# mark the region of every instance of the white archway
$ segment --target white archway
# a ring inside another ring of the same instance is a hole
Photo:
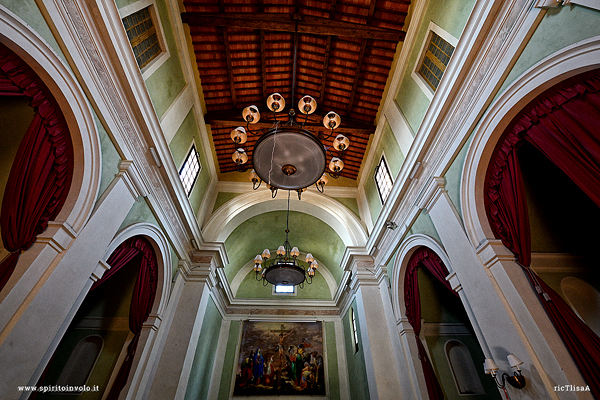
[[[149,223],[138,223],[129,226],[120,231],[111,242],[103,258],[106,261],[119,245],[131,237],[140,236],[147,238],[152,245],[157,259],[158,275],[157,291],[150,316],[143,326],[134,360],[127,382],[121,393],[128,393],[127,398],[134,398],[138,390],[144,392],[144,382],[150,382],[155,371],[151,364],[158,361],[155,355],[160,354],[164,341],[158,339],[157,332],[160,328],[162,319],[166,309],[171,289],[172,269],[170,248],[165,236],[159,228]],[[161,330],[162,334],[169,329],[167,325]],[[119,370],[117,365],[115,372]]]
[[[397,320],[404,318],[406,309],[404,303],[403,293],[405,273],[411,256],[417,249],[423,246],[433,250],[440,258],[448,269],[449,274],[453,272],[449,259],[440,243],[430,236],[422,234],[414,234],[405,239],[398,250],[393,269],[392,278],[392,303],[394,314]]]
[[[258,190],[237,196],[221,206],[205,225],[202,230],[203,237],[209,242],[224,242],[234,229],[248,219],[266,212],[287,209],[287,199],[279,198],[271,199],[271,194],[269,190]],[[290,210],[300,212],[311,215],[321,220],[334,229],[346,246],[365,246],[368,237],[365,229],[358,218],[342,204],[323,194],[307,191],[302,194],[302,200],[290,202]]]
[[[467,152],[461,180],[463,184],[460,192],[463,217],[467,234],[472,244],[476,247],[485,240],[494,237],[488,221],[483,201],[484,195],[484,181],[491,156],[497,143],[507,126],[523,107],[547,89],[568,78],[592,69],[600,67],[600,35],[569,46],[547,57],[530,68],[506,89],[492,106],[484,117],[475,133],[471,144]]]

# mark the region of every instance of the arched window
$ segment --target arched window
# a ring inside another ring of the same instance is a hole
[[[445,348],[446,356],[455,381],[458,392],[462,395],[484,395],[485,391],[477,371],[470,353],[466,346],[461,342],[457,340],[451,340],[446,343]]]
[[[74,348],[69,357],[63,369],[56,382],[56,386],[66,386],[81,387],[85,385],[99,356],[103,346],[103,339],[98,335],[90,335],[80,340]]]

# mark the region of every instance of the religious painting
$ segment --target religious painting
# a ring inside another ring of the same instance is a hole
[[[321,322],[278,322],[244,321],[233,396],[270,396],[292,395],[325,396],[325,379],[323,353],[323,330]]]

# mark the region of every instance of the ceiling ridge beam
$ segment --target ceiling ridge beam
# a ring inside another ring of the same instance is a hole
[[[227,66],[227,70],[229,78],[231,97],[234,108],[238,108],[237,103],[236,93],[235,91],[232,62],[231,58],[229,42],[228,37],[228,26],[222,27],[224,44],[225,46],[226,58]]]
[[[404,40],[405,32],[391,29],[375,27],[362,24],[341,21],[318,17],[302,15],[298,13],[292,14],[270,13],[229,13],[223,14],[217,13],[183,12],[181,15],[182,21],[190,26],[217,26],[237,28],[261,29],[266,31],[295,32],[306,34],[323,35],[328,35],[366,39],[382,40],[398,42]]]

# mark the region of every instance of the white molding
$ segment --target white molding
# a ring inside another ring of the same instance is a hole
[[[28,64],[44,82],[56,100],[66,120],[73,143],[74,163],[79,166],[74,172],[69,194],[61,211],[54,221],[65,221],[75,233],[81,230],[91,214],[99,189],[102,163],[99,138],[93,114],[84,92],[76,78],[60,56],[47,44],[43,38],[28,25],[4,6],[0,4],[0,40]]]
[[[518,112],[529,102],[542,92],[563,80],[583,72],[596,68],[600,65],[600,35],[576,43],[558,51],[540,61],[525,72],[507,88],[489,109],[476,130],[471,144],[468,149],[461,179],[461,198],[462,212],[468,237],[474,245],[481,243],[486,239],[494,237],[488,221],[483,202],[483,184],[490,158],[498,140],[506,127]]]
[[[234,229],[249,218],[270,211],[287,209],[287,201],[282,197],[272,199],[270,191],[266,188],[242,194],[228,201],[215,212],[203,228],[203,235],[206,241],[224,242]],[[356,215],[339,202],[323,194],[307,191],[303,193],[301,202],[294,199],[290,202],[290,210],[309,214],[321,220],[334,229],[346,246],[364,246],[367,240],[367,233]]]
[[[182,124],[194,105],[193,99],[194,95],[192,88],[188,83],[181,91],[164,113],[160,122],[163,133],[167,144],[170,144]]]
[[[404,293],[399,292],[404,290],[404,280],[407,266],[411,256],[419,247],[424,246],[434,251],[440,258],[448,270],[450,277],[453,271],[450,261],[441,244],[431,237],[423,234],[414,234],[405,239],[399,249],[394,263],[391,280],[391,285],[392,305],[395,317],[397,321],[401,320],[405,314]]]
[[[164,234],[160,228],[148,223],[137,223],[124,228],[116,234],[106,251],[102,262],[104,263],[122,242],[134,236],[143,236],[149,239],[154,248],[157,259],[159,274],[159,287],[157,287],[157,295],[153,306],[152,313],[162,317],[166,308],[171,290],[172,278],[172,268],[170,247]]]

